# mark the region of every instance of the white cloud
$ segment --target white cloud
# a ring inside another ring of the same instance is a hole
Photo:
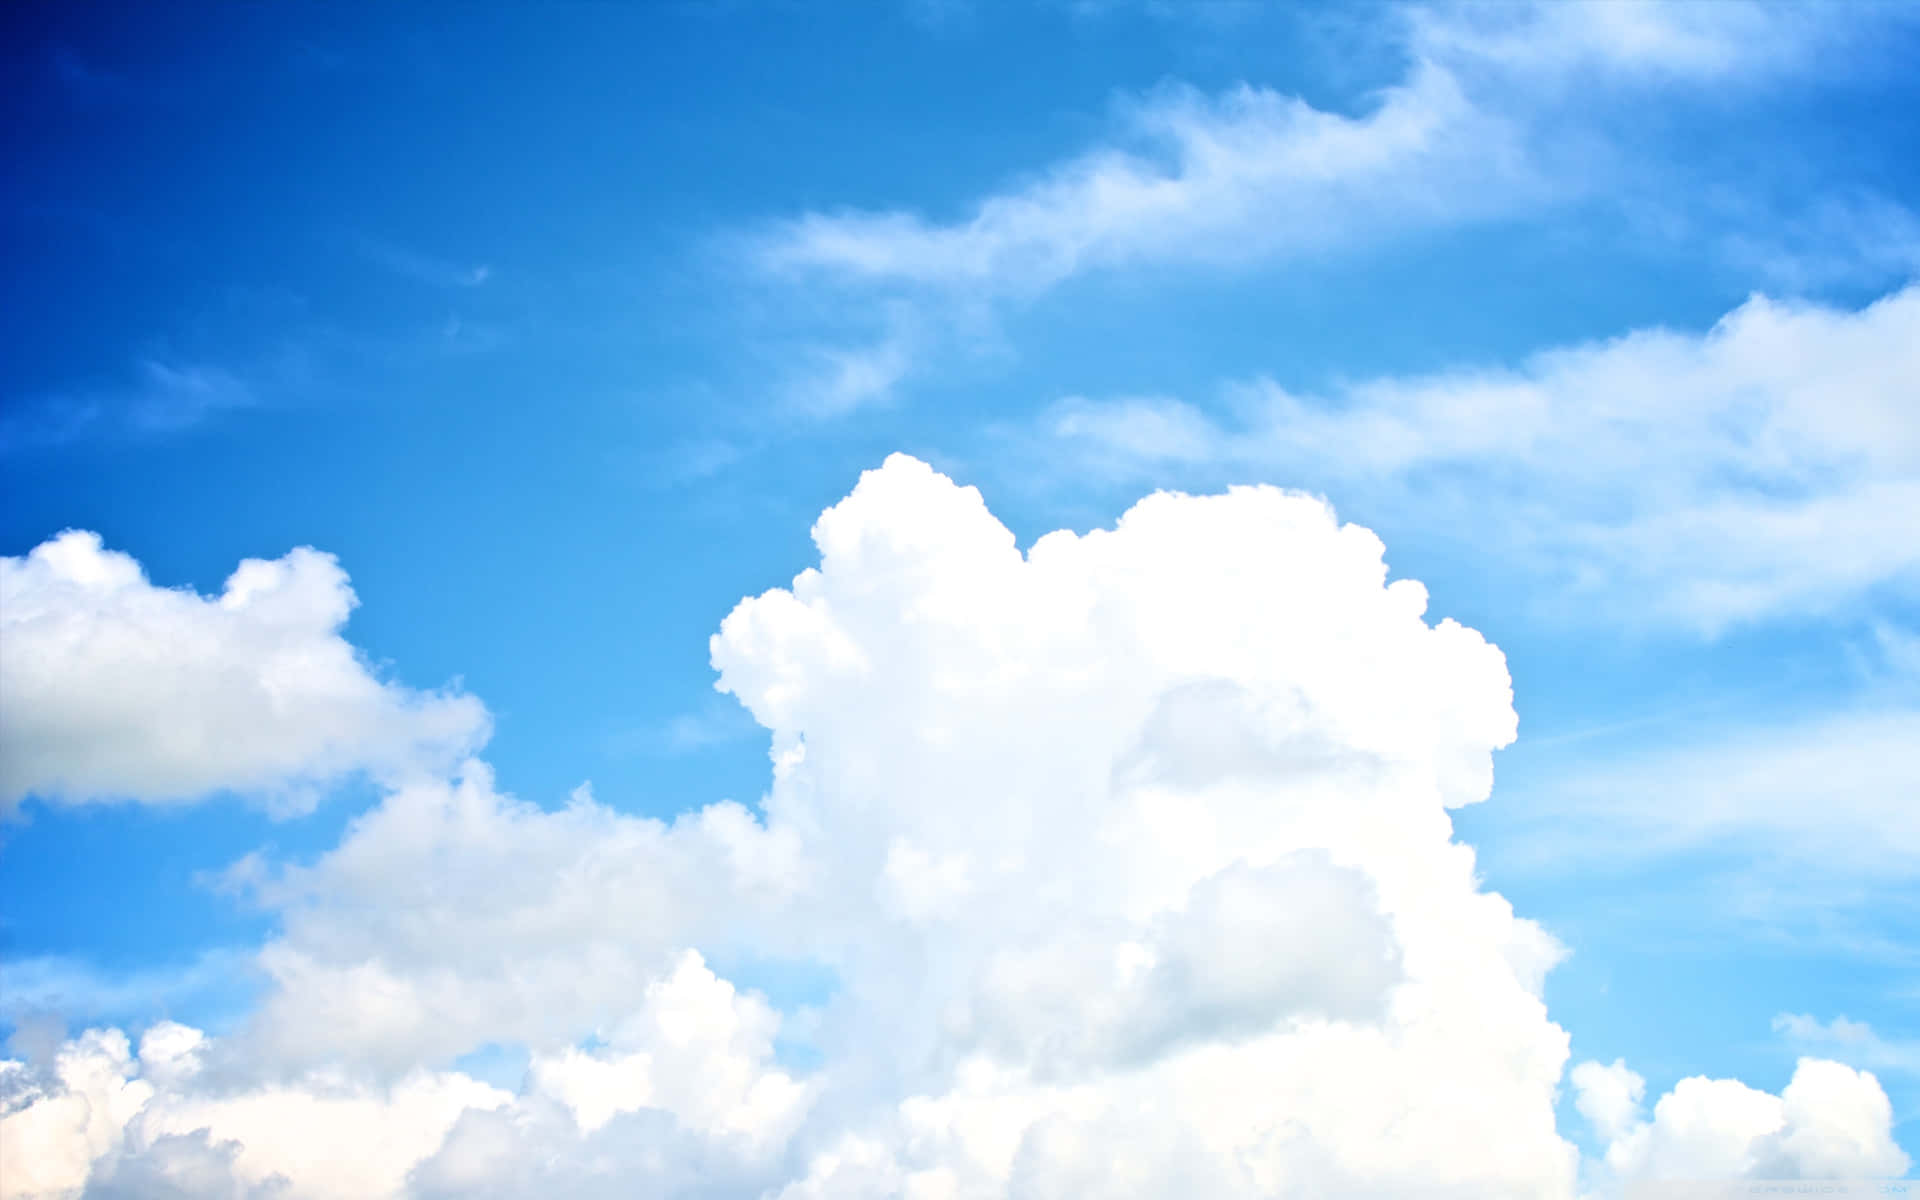
[[[1757,1091],[1737,1081],[1695,1077],[1681,1080],[1655,1105],[1651,1119],[1636,1114],[1643,1081],[1619,1065],[1606,1069],[1590,1062],[1572,1072],[1580,1107],[1606,1141],[1605,1166],[1616,1179],[1826,1179],[1900,1176],[1911,1160],[1891,1139],[1891,1105],[1875,1077],[1832,1061],[1803,1058],[1780,1095]]]
[[[126,1035],[116,1031],[95,1031],[62,1047],[47,1085],[37,1086],[28,1080],[25,1065],[11,1060],[0,1068],[0,1080],[5,1080],[4,1103],[0,1110],[0,1158],[7,1166],[0,1174],[0,1194],[7,1196],[76,1195],[87,1181],[94,1160],[106,1154],[118,1140],[126,1124],[151,1095],[151,1086],[129,1078],[133,1062]]]
[[[97,534],[70,530],[18,558],[0,558],[0,810],[11,810],[29,795],[60,805],[121,799],[161,803],[190,801],[218,789],[259,794],[286,808],[311,803],[311,789],[356,770],[385,776],[442,766],[485,740],[489,718],[479,701],[457,692],[422,693],[380,680],[339,632],[357,600],[333,557],[303,547],[275,560],[242,562],[217,598],[152,586],[132,557],[104,549]]]
[[[800,1171],[838,1194],[844,1137],[884,1147],[881,1170],[997,1195],[1090,1168],[1072,1155],[1178,1098],[1170,1153],[1257,1160],[1251,1180],[1311,1170],[1334,1182],[1374,1179],[1553,1189],[1570,1176],[1571,1150],[1552,1134],[1551,1097],[1566,1048],[1536,994],[1555,945],[1474,884],[1471,853],[1449,841],[1445,808],[1485,797],[1491,748],[1511,738],[1515,721],[1500,656],[1464,628],[1424,623],[1418,585],[1385,586],[1378,541],[1337,523],[1320,502],[1271,490],[1143,502],[1112,532],[1047,538],[1023,556],[973,492],[897,458],[816,526],[822,568],[737,609],[713,644],[723,683],[774,730],[776,774],[763,821],[720,807],[667,826],[614,815],[585,797],[552,814],[499,800],[483,780],[397,793],[312,869],[285,877],[286,936],[268,955],[280,983],[247,1042],[295,1058],[305,1029],[332,1028],[331,1050],[396,1069],[411,1055],[452,1056],[484,1041],[522,1038],[549,1062],[585,1029],[609,1029],[684,943],[824,961],[841,983],[807,1034],[826,1058],[820,1100],[792,1143]],[[1084,992],[1021,966],[1088,944],[1112,951],[1085,963]],[[1084,1008],[1125,977],[1110,1023],[1088,1029]],[[892,890],[916,852],[937,889]],[[627,1052],[608,1049],[582,1076],[602,1081]],[[1471,1110],[1445,1099],[1463,1085],[1487,1099]],[[1172,1168],[1150,1142],[1143,1177]],[[1344,936],[1374,956],[1335,953]],[[1500,1143],[1496,1156],[1447,1149]],[[1255,1081],[1291,1079],[1276,1095]]]
[[[1679,623],[1708,631],[1780,614],[1833,611],[1882,585],[1913,581],[1920,557],[1909,514],[1920,509],[1920,418],[1911,381],[1920,375],[1920,287],[1909,287],[1856,312],[1754,297],[1701,335],[1656,329],[1537,354],[1517,369],[1460,369],[1427,376],[1357,381],[1326,397],[1296,395],[1266,380],[1230,390],[1231,419],[1217,419],[1174,399],[1067,400],[1046,419],[1047,432],[1102,470],[1129,476],[1182,468],[1277,475],[1367,496],[1432,528],[1458,523],[1475,529],[1484,549],[1606,599],[1574,608],[1625,623]]]
[[[603,806],[586,789],[549,811],[499,795],[485,766],[396,788],[307,866],[246,870],[283,932],[261,954],[270,996],[247,1025],[214,1042],[165,1026],[136,1067],[117,1033],[81,1040],[73,1081],[6,1089],[56,1195],[77,1181],[205,1176],[237,1191],[287,1179],[290,1195],[1573,1197],[1578,1157],[1554,1126],[1568,1037],[1548,1018],[1544,976],[1565,951],[1481,884],[1449,810],[1487,798],[1493,752],[1515,736],[1504,660],[1477,634],[1426,618],[1424,589],[1388,581],[1380,542],[1316,499],[1270,488],[1152,496],[1108,530],[1047,535],[1023,553],[978,494],[898,455],[823,515],[813,530],[822,560],[783,588],[743,601],[712,640],[721,683],[772,731],[773,783],[758,812],[723,802],[665,824]],[[1751,1105],[1784,1114],[1763,1136],[1806,1171],[1891,1160],[1878,1085],[1804,1065],[1792,1088]],[[831,996],[782,1014],[707,965],[760,960],[816,963],[836,979]],[[523,1046],[528,1078],[515,1096],[446,1068],[488,1045]],[[1652,1134],[1615,1097],[1610,1112],[1627,1165],[1667,1153],[1658,1106]],[[821,1062],[804,1074],[781,1066],[776,1039],[796,1040]]]

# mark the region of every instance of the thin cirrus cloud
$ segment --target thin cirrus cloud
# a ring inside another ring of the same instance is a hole
[[[1904,1075],[1920,1075],[1920,1041],[1883,1038],[1870,1024],[1840,1016],[1824,1022],[1810,1015],[1782,1013],[1773,1022],[1775,1032],[1803,1052],[1841,1059],[1862,1068]]]
[[[1775,934],[1808,933],[1834,943],[1846,937],[1863,958],[1909,959],[1912,950],[1874,935],[1869,921],[1916,883],[1913,864],[1920,859],[1920,825],[1910,800],[1920,783],[1920,708],[1861,704],[1831,712],[1700,733],[1693,741],[1624,747],[1599,755],[1562,754],[1551,779],[1514,792],[1515,803],[1485,835],[1487,848],[1514,877],[1561,877],[1574,863],[1603,873],[1626,866],[1678,861],[1702,853],[1730,862],[1687,870],[1682,878],[1692,907],[1718,917],[1760,923]]]
[[[397,276],[434,288],[467,289],[480,287],[492,279],[493,271],[489,264],[457,262],[425,253],[390,241],[363,236],[355,243],[361,255],[375,265]]]
[[[709,647],[721,683],[771,732],[774,775],[759,813],[724,802],[663,822],[622,813],[583,788],[554,810],[502,795],[484,763],[400,783],[310,864],[253,863],[241,882],[280,922],[258,959],[267,993],[250,1018],[221,1038],[163,1021],[136,1040],[108,1027],[4,1067],[6,1196],[183,1187],[196,1194],[344,1196],[717,1194],[760,1197],[1102,1195],[1524,1196],[1573,1200],[1585,1175],[1897,1173],[1906,1167],[1877,1078],[1811,1057],[1777,1095],[1731,1080],[1689,1079],[1645,1110],[1646,1085],[1623,1064],[1575,1068],[1578,1108],[1604,1149],[1586,1164],[1555,1118],[1570,1042],[1547,1010],[1544,981],[1567,950],[1485,885],[1449,814],[1489,799],[1492,755],[1518,727],[1504,656],[1469,628],[1428,618],[1420,584],[1388,580],[1381,542],[1313,497],[1268,487],[1143,499],[1108,530],[1046,535],[1024,552],[975,491],[895,455],[814,525],[819,564],[733,609]],[[714,963],[802,958],[831,972],[837,984],[818,1004],[785,1011],[727,979]],[[501,1044],[523,1047],[530,1066],[516,1091],[487,1085],[451,1064]],[[778,1050],[797,1038],[821,1064],[799,1073]]]
[[[419,692],[379,679],[340,632],[357,599],[333,557],[302,547],[277,560],[246,560],[216,598],[152,585],[131,557],[105,548],[97,534],[70,530],[18,558],[0,558],[0,787],[0,811],[11,812],[29,797],[61,806],[118,800],[163,804],[192,802],[218,790],[258,796],[282,812],[310,806],[318,789],[356,771],[389,778],[445,766],[486,741],[490,717],[477,699],[456,691]]]
[[[241,374],[212,363],[172,361],[145,356],[135,362],[129,378],[121,385],[22,399],[0,423],[0,454],[65,443],[88,435],[111,432],[141,436],[173,435],[227,412],[256,406],[261,401],[257,384]]]

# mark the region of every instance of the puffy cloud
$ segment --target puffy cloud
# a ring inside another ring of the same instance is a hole
[[[470,762],[456,781],[420,781],[393,791],[379,807],[357,819],[339,845],[312,866],[259,872],[250,882],[258,899],[280,913],[284,931],[259,957],[273,987],[245,1037],[252,1053],[282,1063],[318,1064],[338,1055],[392,1074],[420,1060],[446,1061],[488,1042],[519,1043],[547,1053],[619,1024],[651,983],[690,943],[722,948],[738,942],[749,922],[772,940],[786,924],[778,915],[794,893],[804,867],[792,833],[767,830],[740,804],[720,803],[667,822],[618,814],[580,788],[565,807],[551,812],[498,794],[486,766]],[[330,1030],[324,1041],[311,1038],[315,1027]]]
[[[0,1108],[0,1194],[23,1197],[76,1195],[85,1185],[94,1161],[113,1148],[128,1121],[151,1097],[152,1085],[132,1078],[133,1058],[127,1036],[118,1030],[94,1031],[61,1047],[46,1083],[32,1079],[26,1064],[12,1060],[0,1065],[0,1080],[5,1080],[4,1103]]]
[[[637,1010],[600,1046],[533,1057],[524,1089],[516,1097],[455,1071],[415,1070],[384,1086],[336,1068],[307,1071],[279,1081],[241,1080],[250,1071],[234,1050],[185,1026],[162,1021],[142,1037],[137,1057],[120,1030],[93,1031],[61,1046],[49,1079],[19,1061],[0,1064],[6,1102],[0,1105],[0,1197],[231,1196],[359,1200],[404,1194],[446,1195],[713,1195],[716,1182],[735,1178],[750,1196],[780,1181],[775,1169],[788,1136],[806,1112],[814,1089],[772,1064],[772,1040],[780,1019],[759,997],[738,993],[689,951],[647,987]]]
[[[1578,1106],[1606,1141],[1605,1165],[1617,1178],[1738,1179],[1803,1179],[1885,1177],[1903,1175],[1911,1161],[1891,1138],[1891,1104],[1874,1075],[1831,1061],[1802,1058],[1789,1084],[1776,1096],[1728,1079],[1684,1078],[1655,1105],[1651,1119],[1637,1115],[1643,1082],[1617,1062],[1611,1069],[1587,1062],[1573,1072]]]
[[[631,1016],[689,983],[685,946],[731,961],[812,959],[835,973],[838,991],[794,1031],[823,1058],[815,1099],[787,1145],[795,1181],[835,1173],[845,1139],[877,1147],[891,1170],[994,1194],[1077,1171],[1069,1151],[1139,1122],[1172,1122],[1165,1140],[1139,1143],[1148,1176],[1191,1154],[1260,1160],[1253,1182],[1313,1171],[1551,1189],[1570,1175],[1570,1149],[1552,1132],[1551,1099],[1566,1047],[1537,994],[1558,947],[1475,883],[1471,852],[1451,840],[1447,809],[1488,795],[1491,751],[1514,736],[1510,689],[1499,652],[1456,623],[1427,624],[1419,585],[1388,581],[1379,541],[1310,498],[1269,489],[1145,500],[1109,532],[1051,535],[1023,554],[974,491],[896,456],[818,522],[821,567],[736,609],[712,643],[721,682],[773,730],[774,782],[760,814],[722,803],[666,823],[616,814],[584,792],[552,812],[500,796],[478,763],[457,780],[400,786],[310,867],[255,870],[252,885],[284,925],[261,959],[274,987],[233,1045],[246,1061],[312,1073],[331,1059],[393,1079],[491,1042],[522,1042],[534,1050],[529,1090],[549,1115],[468,1115],[468,1129],[592,1139],[672,1102],[664,1019]],[[667,1142],[782,1127],[798,1086],[762,1065],[767,1020],[746,1007],[743,1048],[688,1073],[723,1091],[711,1111],[679,1103]],[[419,1178],[456,1189],[493,1135],[475,1132]],[[1486,1098],[1469,1109],[1443,1099],[1463,1085]],[[1465,1157],[1457,1147],[1497,1141],[1509,1149]],[[1397,1158],[1372,1142],[1399,1127]]]
[[[778,1183],[785,1144],[806,1113],[815,1090],[773,1064],[773,1038],[781,1019],[759,996],[742,993],[712,973],[697,953],[688,952],[648,988],[638,1010],[599,1046],[534,1057],[524,1093],[512,1108],[468,1111],[435,1156],[415,1169],[413,1189],[422,1196],[758,1195]]]
[[[199,1031],[164,1021],[143,1035],[136,1058],[121,1030],[93,1030],[61,1046],[48,1079],[40,1080],[26,1063],[7,1062],[3,1070],[21,1081],[0,1108],[0,1197],[12,1198],[137,1195],[297,1196],[344,1200],[396,1194],[409,1168],[435,1150],[462,1110],[500,1105],[511,1097],[459,1074],[418,1072],[390,1087],[369,1086],[337,1073],[316,1073],[292,1082],[240,1085],[210,1077],[209,1044]]]
[[[379,679],[339,632],[357,600],[333,557],[302,547],[277,560],[245,560],[217,598],[152,586],[132,557],[105,549],[96,534],[70,530],[17,558],[0,558],[0,807],[11,809],[29,795],[64,805],[118,799],[181,803],[220,789],[262,794],[286,807],[311,803],[312,787],[356,770],[388,775],[445,764],[485,740],[489,718],[478,700],[455,692],[421,693]]]
[[[531,1069],[534,1088],[561,1101],[584,1132],[594,1133],[616,1115],[648,1108],[672,1112],[690,1127],[705,1133],[737,1136],[750,1145],[779,1139],[804,1107],[807,1089],[782,1072],[767,1069],[779,1018],[760,996],[739,994],[729,982],[714,975],[696,952],[682,954],[668,975],[647,987],[640,1010],[615,1030],[602,1048],[534,1058]]]
[[[1608,606],[1626,620],[1676,623],[1709,631],[1774,615],[1835,610],[1881,584],[1914,579],[1920,556],[1903,517],[1920,505],[1920,444],[1910,383],[1920,368],[1920,288],[1908,287],[1856,312],[1754,297],[1701,335],[1656,329],[1538,354],[1517,370],[1464,369],[1423,377],[1361,381],[1325,398],[1296,395],[1265,381],[1232,390],[1225,419],[1173,399],[1068,400],[1046,422],[1051,436],[1121,475],[1154,474],[1166,468],[1257,469],[1373,497],[1388,512],[1470,522],[1495,540],[1505,561],[1521,561],[1577,590],[1631,594],[1634,603]]]
[[[283,926],[260,958],[273,986],[249,1024],[214,1042],[171,1027],[144,1040],[138,1066],[100,1034],[71,1082],[25,1094],[5,1118],[36,1134],[53,1195],[93,1181],[206,1178],[212,1191],[285,1185],[289,1195],[697,1195],[963,1198],[1068,1194],[1571,1199],[1578,1159],[1553,1117],[1569,1043],[1541,999],[1561,946],[1481,885],[1449,812],[1489,796],[1492,753],[1517,731],[1504,659],[1474,631],[1427,618],[1420,584],[1389,580],[1380,542],[1310,497],[1265,487],[1144,499],[1107,531],[1049,534],[1023,552],[974,491],[896,455],[815,525],[820,565],[733,610],[710,646],[721,683],[772,731],[773,781],[758,810],[721,802],[665,822],[620,814],[583,789],[555,810],[501,796],[484,765],[396,787],[314,863],[239,872]],[[1873,1081],[1809,1064],[1784,1095],[1712,1108],[1806,1171],[1841,1169],[1892,1147]],[[1642,1123],[1619,1067],[1611,1100],[1583,1073],[1625,1168],[1670,1154],[1695,1089],[1677,1090]],[[831,993],[784,1015],[711,965],[800,962],[831,974]],[[512,1096],[448,1068],[458,1056],[505,1042],[528,1050],[526,1079]],[[785,1067],[777,1043],[808,1052],[816,1069]]]
[[[1569,1079],[1575,1090],[1576,1108],[1602,1138],[1611,1141],[1625,1133],[1638,1117],[1645,1092],[1645,1080],[1618,1059],[1609,1066],[1590,1061],[1579,1064],[1570,1073]]]

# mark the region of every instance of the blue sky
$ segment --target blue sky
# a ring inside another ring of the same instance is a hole
[[[636,1121],[711,1195],[907,1194],[1094,1186],[1044,1137],[1010,1168],[977,1149],[900,1149],[872,1114],[982,1094],[945,1069],[975,1053],[1022,1082],[1084,1068],[1110,1098],[1230,1035],[1190,1014],[1149,1065],[1050,1066],[1009,1032],[966,1040],[874,979],[914,977],[985,1022],[1007,998],[966,991],[1041,943],[940,924],[941,897],[979,888],[986,850],[912,805],[945,749],[914,760],[882,736],[1025,762],[990,713],[1024,711],[1052,682],[967,709],[920,612],[1001,614],[993,571],[966,555],[979,520],[897,452],[978,493],[1024,552],[1049,531],[1110,529],[1142,496],[1260,484],[1308,492],[1380,538],[1388,572],[1504,652],[1519,736],[1461,714],[1494,767],[1490,799],[1431,806],[1477,854],[1477,881],[1564,946],[1538,995],[1569,1043],[1541,1090],[1573,1165],[1460,1165],[1482,1194],[1609,1194],[1639,1175],[1901,1175],[1920,1142],[1920,1014],[1914,865],[1920,858],[1920,178],[1912,5],[1550,4],[1490,8],[954,1],[876,5],[404,6],[9,11],[0,372],[0,554],[7,555],[0,1010],[24,1084],[7,1093],[49,1195],[284,1174],[298,1195],[461,1191],[462,1149],[495,1116],[559,1096],[572,1124],[521,1120],[527,1162],[572,1162]],[[1347,679],[1467,715],[1505,700],[1474,672],[1354,653],[1316,675],[1319,648],[1402,644],[1287,596],[1341,596],[1360,569],[1316,540],[1234,542],[1238,509],[1193,507],[1184,539],[1221,555],[1183,567],[1146,531],[1118,538],[1142,573],[1104,603],[1149,614],[1102,654],[1147,662],[1211,618],[1173,582],[1186,569],[1306,622],[1234,687],[1303,696],[1318,738],[1395,763],[1455,752],[1345,713]],[[739,1019],[730,1050],[807,1098],[723,1181],[713,1097],[593,1098],[554,1079],[627,1079],[681,987]],[[247,1102],[321,1069],[356,1080],[369,1111],[400,1112],[405,1070],[438,1072],[418,1143],[345,1180],[251,1138]],[[198,1029],[223,1090],[103,1041],[66,1043],[160,1089],[139,1119],[82,1154],[56,1138],[61,1035]],[[846,900],[702,891],[709,835],[738,861],[798,861],[866,880]],[[513,977],[599,972],[609,997],[570,1011],[537,989],[451,1016],[435,987],[488,995],[498,963],[526,952]],[[847,693],[833,643],[766,597],[814,566],[874,681]],[[619,891],[646,934],[548,923],[556,896],[627,872],[663,891]],[[1167,963],[1225,858],[1162,898],[1113,899]],[[1066,710],[1035,709],[1059,745],[1097,754],[1229,755],[1123,723],[1110,747]],[[1366,1194],[1333,1164],[1363,1136],[1314,1128],[1318,1157],[1273,1159],[1266,1185]],[[931,592],[889,610],[891,559],[834,545],[823,512],[842,502],[849,546],[917,546]],[[1312,869],[1274,895],[1347,913],[1345,883]],[[1180,694],[1187,668],[1109,685],[1144,704]],[[1318,964],[1283,928],[1235,954]],[[1103,817],[1060,808],[1063,838],[1102,846]],[[845,1137],[878,1148],[868,1183],[849,1182]],[[1397,866],[1366,867],[1393,924]],[[496,1178],[587,1191],[515,1161]],[[1452,1169],[1410,1158],[1396,1195]],[[1393,925],[1410,972],[1426,935]],[[419,834],[427,809],[473,822]],[[1266,795],[1309,785],[1271,765]],[[499,895],[455,903],[496,872]]]

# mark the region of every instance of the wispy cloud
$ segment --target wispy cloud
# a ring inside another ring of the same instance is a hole
[[[0,399],[0,456],[92,439],[132,439],[176,436],[246,410],[276,410],[313,403],[339,403],[392,387],[396,379],[458,359],[495,352],[520,336],[515,323],[443,311],[379,329],[316,317],[299,302],[277,298],[263,303],[250,294],[234,306],[273,310],[263,321],[256,311],[231,331],[224,348],[197,330],[184,337],[159,336],[142,341],[119,374]],[[224,324],[233,313],[215,312],[208,324]]]
[[[95,434],[162,435],[182,432],[225,412],[252,407],[262,402],[257,384],[230,368],[212,363],[142,357],[135,361],[126,380],[120,384],[18,399],[0,422],[0,454],[58,445]]]
[[[1412,44],[1428,56],[1456,63],[1496,65],[1538,83],[1600,73],[1648,79],[1672,79],[1716,83],[1774,75],[1812,64],[1824,45],[1849,39],[1849,22],[1830,20],[1831,10],[1817,5],[1736,0],[1712,4],[1646,2],[1578,4],[1539,0],[1533,3],[1501,5],[1440,4],[1406,9]]]
[[[1920,815],[1910,801],[1920,790],[1920,709],[1891,709],[1834,713],[1719,732],[1685,745],[1653,745],[1622,754],[1566,759],[1554,784],[1529,794],[1499,835],[1510,849],[1531,844],[1526,860],[1541,863],[1599,862],[1718,849],[1796,865],[1804,882],[1808,871],[1858,883],[1914,877],[1913,864],[1920,861]]]
[[[176,365],[145,358],[138,365],[139,386],[131,395],[129,418],[136,427],[157,432],[167,432],[190,427],[221,411],[247,407],[259,402],[251,385],[226,369],[204,364]]]
[[[1875,285],[1887,278],[1920,278],[1920,215],[1886,197],[1866,190],[1823,198],[1803,212],[1782,216],[1764,211],[1733,211],[1728,222],[1731,231],[1719,234],[1717,240],[1723,256],[1740,267],[1785,289],[1802,292],[1839,285]]]
[[[825,345],[809,347],[801,356],[801,363],[788,379],[787,392],[792,410],[803,416],[826,418],[843,416],[858,409],[886,402],[908,370],[912,359],[911,341],[904,333],[894,332],[871,344],[846,347]]]
[[[1212,96],[1177,85],[1121,103],[1116,138],[1044,171],[1038,179],[989,196],[966,219],[938,224],[911,212],[811,213],[772,229],[758,248],[771,271],[818,271],[843,279],[1029,294],[1087,270],[1153,262],[1239,264],[1264,255],[1326,252],[1350,241],[1508,215],[1587,191],[1589,181],[1561,172],[1536,143],[1542,100],[1528,95],[1545,78],[1570,86],[1600,74],[1618,88],[1640,79],[1706,81],[1767,75],[1798,66],[1857,26],[1802,7],[1731,2],[1713,5],[1539,3],[1491,8],[1447,5],[1383,10],[1410,68],[1357,115],[1325,110],[1273,89],[1244,84]]]
[[[462,262],[437,257],[387,241],[371,238],[360,238],[357,243],[359,251],[369,262],[400,277],[432,287],[452,289],[477,288],[487,283],[494,275],[491,266],[483,262]]]
[[[1738,88],[1820,68],[1838,47],[1871,57],[1877,31],[1916,23],[1871,5],[1847,10],[1731,1],[1714,5],[1546,3],[1492,7],[1444,5],[1380,10],[1374,35],[1382,52],[1407,62],[1404,74],[1348,112],[1317,106],[1273,88],[1246,83],[1210,94],[1178,84],[1118,100],[1109,138],[986,195],[958,220],[938,220],[911,210],[818,210],[777,223],[744,240],[747,260],[764,279],[857,312],[880,302],[910,308],[927,330],[944,328],[963,310],[986,322],[1077,277],[1150,267],[1242,271],[1277,262],[1323,259],[1423,233],[1520,219],[1597,202],[1648,228],[1663,229],[1674,253],[1707,253],[1772,283],[1886,278],[1913,267],[1915,217],[1884,196],[1817,194],[1791,204],[1754,198],[1721,213],[1703,238],[1695,217],[1728,192],[1650,142],[1632,112],[1673,89]],[[864,367],[871,355],[845,331],[826,333],[802,358],[846,361]],[[851,368],[823,392],[851,396],[882,392]],[[883,373],[890,389],[908,381],[911,365]],[[819,403],[818,415],[839,415],[857,404]],[[1871,212],[1877,235],[1863,235],[1859,215]],[[922,344],[915,361],[938,358],[938,347]]]
[[[742,740],[759,732],[759,727],[745,709],[733,700],[714,695],[706,698],[695,708],[676,714],[664,721],[636,726],[618,731],[605,740],[606,751],[617,758],[635,755],[671,757],[694,753]]]
[[[1754,298],[1701,335],[1656,329],[1538,354],[1516,369],[1470,368],[1411,378],[1378,378],[1349,384],[1326,396],[1298,395],[1266,380],[1229,387],[1217,412],[1163,397],[1063,400],[1042,420],[1051,453],[1075,453],[1085,469],[1120,478],[1158,479],[1181,472],[1248,473],[1375,499],[1377,507],[1437,526],[1468,518],[1498,560],[1556,577],[1577,592],[1627,600],[1603,607],[1616,623],[1678,624],[1714,634],[1732,624],[1847,607],[1875,588],[1912,580],[1920,565],[1910,514],[1920,510],[1920,431],[1912,380],[1920,376],[1920,288],[1914,286],[1856,312]]]
[[[1890,1073],[1920,1074],[1920,1040],[1883,1038],[1867,1023],[1838,1016],[1825,1023],[1810,1015],[1782,1013],[1773,1020],[1773,1030],[1799,1052],[1819,1055],[1847,1063],[1858,1068]]]
[[[37,956],[9,960],[0,967],[0,1020],[15,1025],[38,1018],[53,1018],[74,1023],[151,1020],[155,1015],[182,1015],[191,1010],[202,1020],[213,1010],[232,1008],[244,998],[238,995],[264,983],[253,964],[254,952],[218,949],[204,952],[186,963],[130,970],[106,970],[82,960],[65,956]]]
[[[1175,86],[1123,106],[1121,143],[1092,150],[1049,171],[1038,182],[987,198],[962,222],[942,226],[906,212],[807,215],[773,229],[758,245],[759,260],[768,271],[791,275],[813,271],[842,282],[972,289],[993,294],[1030,295],[1088,269],[1168,261],[1243,262],[1250,253],[1319,252],[1370,231],[1445,223],[1512,210],[1539,194],[1541,183],[1519,159],[1504,121],[1475,109],[1448,71],[1424,64],[1403,83],[1385,91],[1371,112],[1357,118],[1321,110],[1272,90],[1244,85],[1216,97]]]

